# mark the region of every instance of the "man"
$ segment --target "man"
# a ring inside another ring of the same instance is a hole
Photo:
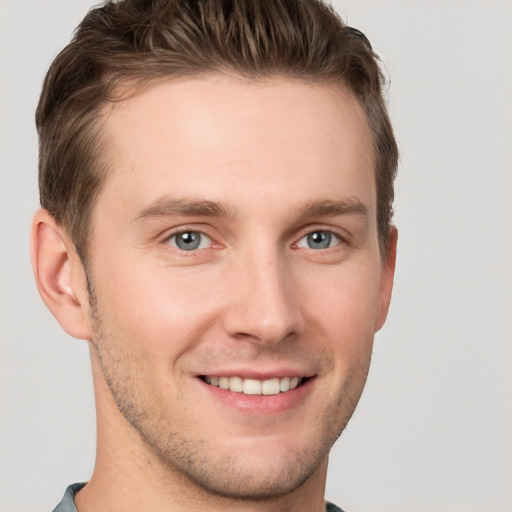
[[[303,511],[340,510],[323,502],[329,451],[351,417],[366,381],[374,334],[385,322],[391,294],[397,235],[390,223],[397,149],[382,97],[377,59],[363,34],[343,24],[330,8],[316,0],[160,1],[124,0],[93,9],[48,71],[36,116],[40,140],[40,190],[42,209],[33,217],[32,260],[39,293],[67,333],[89,342],[97,410],[98,442],[96,465],[89,483],[70,486],[56,512],[191,510]]]

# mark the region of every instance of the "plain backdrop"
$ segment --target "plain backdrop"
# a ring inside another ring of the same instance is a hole
[[[334,4],[349,23],[366,33],[383,60],[392,83],[388,93],[391,113],[402,155],[395,208],[400,237],[395,290],[388,323],[376,339],[370,379],[352,421],[333,450],[326,496],[351,512],[512,512],[512,3],[508,0],[341,0]],[[37,139],[33,119],[44,72],[93,2],[83,0],[0,0],[0,242],[1,246],[0,389],[0,512],[40,512],[53,510],[68,483],[86,480],[91,474],[95,452],[95,425],[90,371],[86,343],[68,337],[44,307],[34,285],[29,258],[29,224],[37,205]]]

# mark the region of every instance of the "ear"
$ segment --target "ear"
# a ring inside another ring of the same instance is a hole
[[[88,295],[84,269],[73,245],[66,233],[46,210],[40,209],[35,214],[32,222],[31,237],[31,255],[32,265],[38,290],[43,301],[65,331],[73,337],[90,340],[92,332],[90,327]]]
[[[397,227],[391,226],[388,237],[388,243],[386,255],[384,257],[381,262],[381,274],[380,279],[379,302],[375,331],[380,330],[384,324],[388,313],[391,297],[393,285],[396,260],[396,254],[398,235]]]

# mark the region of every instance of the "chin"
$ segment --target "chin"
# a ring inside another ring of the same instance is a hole
[[[188,435],[181,429],[172,433],[161,424],[155,429],[155,422],[134,425],[141,435],[150,451],[157,456],[161,464],[162,474],[173,479],[184,479],[192,484],[191,493],[196,493],[201,490],[211,495],[233,499],[259,501],[272,500],[291,493],[298,489],[315,475],[326,475],[328,454],[332,445],[341,433],[346,422],[332,422],[329,424],[323,423],[324,429],[310,429],[301,432],[290,429],[287,437],[282,435],[264,435],[236,439],[233,432],[219,437],[214,441],[211,437],[203,437],[189,430]],[[316,424],[322,424],[319,418]]]
[[[299,488],[324,466],[326,469],[327,454],[302,452],[298,454],[285,456],[269,456],[267,451],[258,456],[251,455],[241,456],[232,456],[216,463],[211,456],[204,464],[185,464],[181,469],[182,474],[198,487],[210,494],[231,499],[258,501],[265,501],[277,499],[281,496],[290,494]]]

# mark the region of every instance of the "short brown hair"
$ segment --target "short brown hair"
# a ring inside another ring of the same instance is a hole
[[[383,77],[379,67],[379,60],[366,37],[359,31],[346,25],[331,7],[319,0],[122,0],[109,2],[90,11],[78,27],[71,42],[57,57],[47,73],[36,114],[36,123],[40,139],[39,182],[41,204],[68,232],[82,260],[86,260],[92,208],[108,168],[100,125],[102,109],[110,101],[116,101],[116,93],[123,84],[133,84],[138,88],[158,79],[227,71],[255,79],[274,75],[339,83],[349,88],[363,107],[373,136],[377,195],[377,224],[381,252],[385,251],[392,214],[393,186],[398,160],[398,152],[382,93]]]

